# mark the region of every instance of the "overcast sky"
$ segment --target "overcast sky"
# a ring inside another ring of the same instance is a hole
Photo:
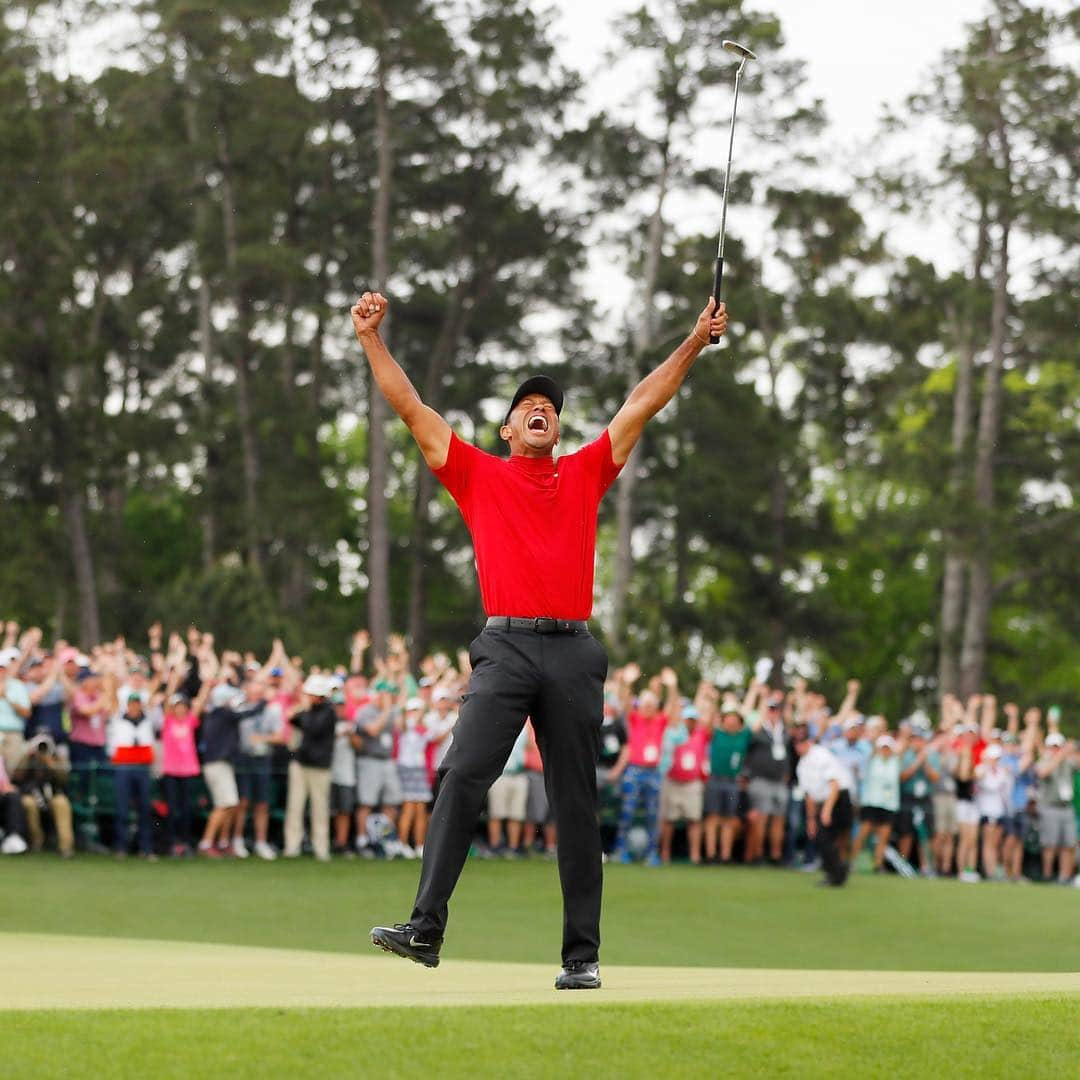
[[[873,133],[883,102],[897,105],[919,85],[919,81],[944,50],[962,42],[965,24],[979,19],[988,8],[987,0],[904,0],[904,4],[858,0],[761,0],[761,7],[778,15],[789,55],[807,62],[810,93],[823,99],[831,122],[845,138],[866,138]],[[564,42],[564,56],[585,74],[595,69],[612,38],[611,27],[619,15],[640,6],[642,0],[552,0],[559,13],[556,29]],[[718,40],[728,35],[718,26]]]

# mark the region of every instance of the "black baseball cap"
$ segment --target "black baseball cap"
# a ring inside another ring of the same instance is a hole
[[[508,423],[509,417],[518,403],[529,394],[540,394],[549,398],[554,406],[557,416],[561,413],[563,402],[563,391],[549,376],[537,375],[529,378],[522,382],[515,393],[506,414],[503,423]]]

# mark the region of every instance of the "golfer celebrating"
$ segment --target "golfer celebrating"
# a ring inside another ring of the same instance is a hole
[[[729,325],[723,304],[708,303],[687,340],[637,385],[601,437],[573,454],[555,459],[564,393],[546,376],[529,377],[516,391],[499,432],[511,451],[508,461],[461,441],[437,412],[425,405],[381,338],[378,330],[389,303],[380,293],[364,292],[350,312],[378,388],[411,431],[429,467],[454,498],[471,533],[487,624],[471,645],[472,674],[450,748],[440,768],[438,792],[429,825],[415,906],[409,922],[371,930],[373,944],[430,967],[437,967],[448,914],[448,902],[464,864],[487,790],[502,770],[527,716],[531,717],[544,766],[545,783],[558,831],[558,864],[564,903],[562,969],[554,985],[559,989],[592,989],[600,986],[598,957],[602,883],[602,849],[597,819],[595,774],[607,656],[587,627],[592,604],[598,504],[636,445],[646,423],[674,396],[710,335],[721,336]]]

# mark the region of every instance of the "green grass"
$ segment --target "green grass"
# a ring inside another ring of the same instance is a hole
[[[842,890],[815,889],[813,876],[781,871],[704,868],[677,865],[660,871],[637,866],[607,868],[602,959],[611,964],[839,969],[1080,972],[1080,892],[1050,886],[966,885],[858,875]],[[4,861],[0,901],[3,930],[215,942],[347,952],[370,950],[367,934],[371,924],[407,918],[418,874],[417,863],[314,862],[234,863],[112,861],[102,857],[79,857],[69,862],[38,856]],[[555,866],[543,861],[514,863],[470,861],[452,903],[446,957],[548,963],[558,960],[561,929],[560,897]]]
[[[4,1072],[6,1077],[248,1077],[309,1076],[330,1077],[522,1077],[582,1074],[599,1077],[679,1077],[725,1075],[901,1077],[906,1076],[978,1077],[1033,1076],[1075,1077],[1080,1075],[1080,1037],[1076,1023],[1076,998],[994,999],[607,1006],[582,1009],[563,1005],[458,1009],[37,1012],[4,1016]]]

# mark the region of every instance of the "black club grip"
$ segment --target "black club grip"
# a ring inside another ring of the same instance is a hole
[[[720,303],[723,274],[724,262],[722,257],[717,257],[715,261],[714,275],[712,292],[711,294],[714,298],[717,305]],[[714,345],[719,343],[720,339],[718,336],[710,335],[709,343]]]

